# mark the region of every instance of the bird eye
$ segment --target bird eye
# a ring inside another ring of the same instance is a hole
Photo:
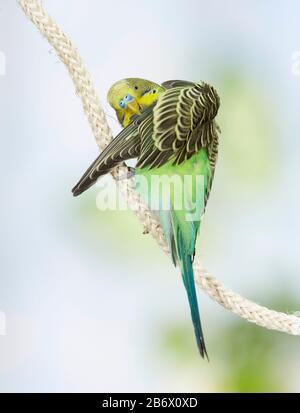
[[[134,89],[137,90],[138,90],[138,86],[134,86]]]
[[[156,90],[153,90],[154,95],[156,92]]]

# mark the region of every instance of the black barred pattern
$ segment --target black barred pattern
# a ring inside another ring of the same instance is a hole
[[[213,87],[203,82],[195,84],[190,82],[174,80],[163,83],[166,91],[161,94],[155,104],[145,110],[139,115],[135,115],[131,124],[122,131],[104,150],[87,170],[72,191],[75,197],[90,187],[96,181],[98,177],[109,172],[119,164],[129,159],[138,157],[137,167],[142,168],[147,167],[151,168],[160,167],[172,159],[174,164],[179,165],[203,148],[207,149],[208,154],[213,173],[217,159],[218,149],[218,128],[214,120],[217,114],[220,103],[217,93]]]
[[[202,148],[208,148],[209,157],[212,167],[216,165],[217,154],[218,138],[216,125],[213,121],[217,114],[220,103],[218,95],[214,88],[205,83],[192,84],[182,81],[170,81],[163,84],[168,86],[175,85],[172,89],[168,89],[165,93],[160,96],[156,105],[153,110],[153,129],[151,136],[140,131],[142,141],[141,154],[138,160],[137,166],[141,168],[146,167],[152,168],[161,166],[174,157],[174,164],[179,164],[188,159]]]

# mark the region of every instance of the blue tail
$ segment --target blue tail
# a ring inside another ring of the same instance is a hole
[[[198,305],[196,292],[195,285],[193,269],[192,264],[192,255],[186,255],[180,259],[179,259],[183,281],[185,286],[189,302],[194,329],[197,345],[200,353],[203,359],[205,355],[208,360],[208,357],[204,340],[201,324]]]
[[[192,265],[197,235],[200,224],[199,222],[189,221],[185,220],[184,215],[181,211],[175,211],[172,209],[169,211],[160,211],[160,220],[164,233],[166,239],[171,252],[171,255],[174,265],[178,264],[180,268],[184,285],[186,290],[189,302],[192,320],[194,328],[198,348],[202,357],[206,356],[208,358],[202,330],[196,292],[193,269]]]
[[[194,255],[196,238],[199,227],[199,223],[188,222],[182,223],[179,227],[175,214],[170,213],[172,217],[173,237],[173,242],[171,245],[172,251],[172,255],[176,255],[177,261],[180,267],[183,281],[187,294],[189,302],[191,314],[197,345],[201,356],[208,358],[202,330],[197,298],[195,284],[193,268],[192,264]]]

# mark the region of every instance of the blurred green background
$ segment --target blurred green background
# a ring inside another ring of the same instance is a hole
[[[0,0],[0,49],[6,56],[6,76],[0,76],[1,171],[0,310],[6,314],[7,334],[0,337],[0,391],[74,391],[111,392],[116,391],[205,392],[298,392],[300,388],[300,339],[263,329],[245,322],[212,302],[199,290],[199,298],[210,362],[202,361],[197,353],[184,290],[179,276],[169,260],[150,237],[142,234],[142,228],[130,211],[99,211],[96,206],[97,187],[93,188],[78,199],[73,199],[70,190],[98,152],[95,142],[65,69],[47,43],[22,13],[16,2]],[[178,0],[127,1],[53,0],[42,3],[76,44],[91,72],[114,132],[120,130],[106,101],[106,92],[112,83],[120,78],[138,76],[159,82],[174,78],[207,81],[215,86],[222,98],[218,119],[222,132],[216,176],[198,244],[198,255],[205,266],[226,285],[255,301],[282,311],[300,311],[299,217],[300,203],[299,122],[300,78],[292,70],[294,52],[300,49],[300,5],[298,1]]]

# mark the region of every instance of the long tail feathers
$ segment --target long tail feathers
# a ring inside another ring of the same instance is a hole
[[[199,225],[195,225],[193,222],[181,221],[181,225],[179,225],[178,216],[176,217],[175,211],[171,211],[171,218],[173,230],[174,243],[176,247],[176,253],[177,261],[180,267],[183,281],[187,294],[189,302],[191,314],[197,345],[201,356],[209,359],[207,353],[202,330],[195,285],[193,266],[192,266],[195,248],[195,244]]]
[[[208,360],[208,355],[206,349],[201,324],[197,299],[194,277],[193,269],[192,264],[192,255],[186,255],[180,259],[180,264],[183,281],[185,286],[189,302],[194,329],[197,344],[200,354],[203,358],[206,356]]]

